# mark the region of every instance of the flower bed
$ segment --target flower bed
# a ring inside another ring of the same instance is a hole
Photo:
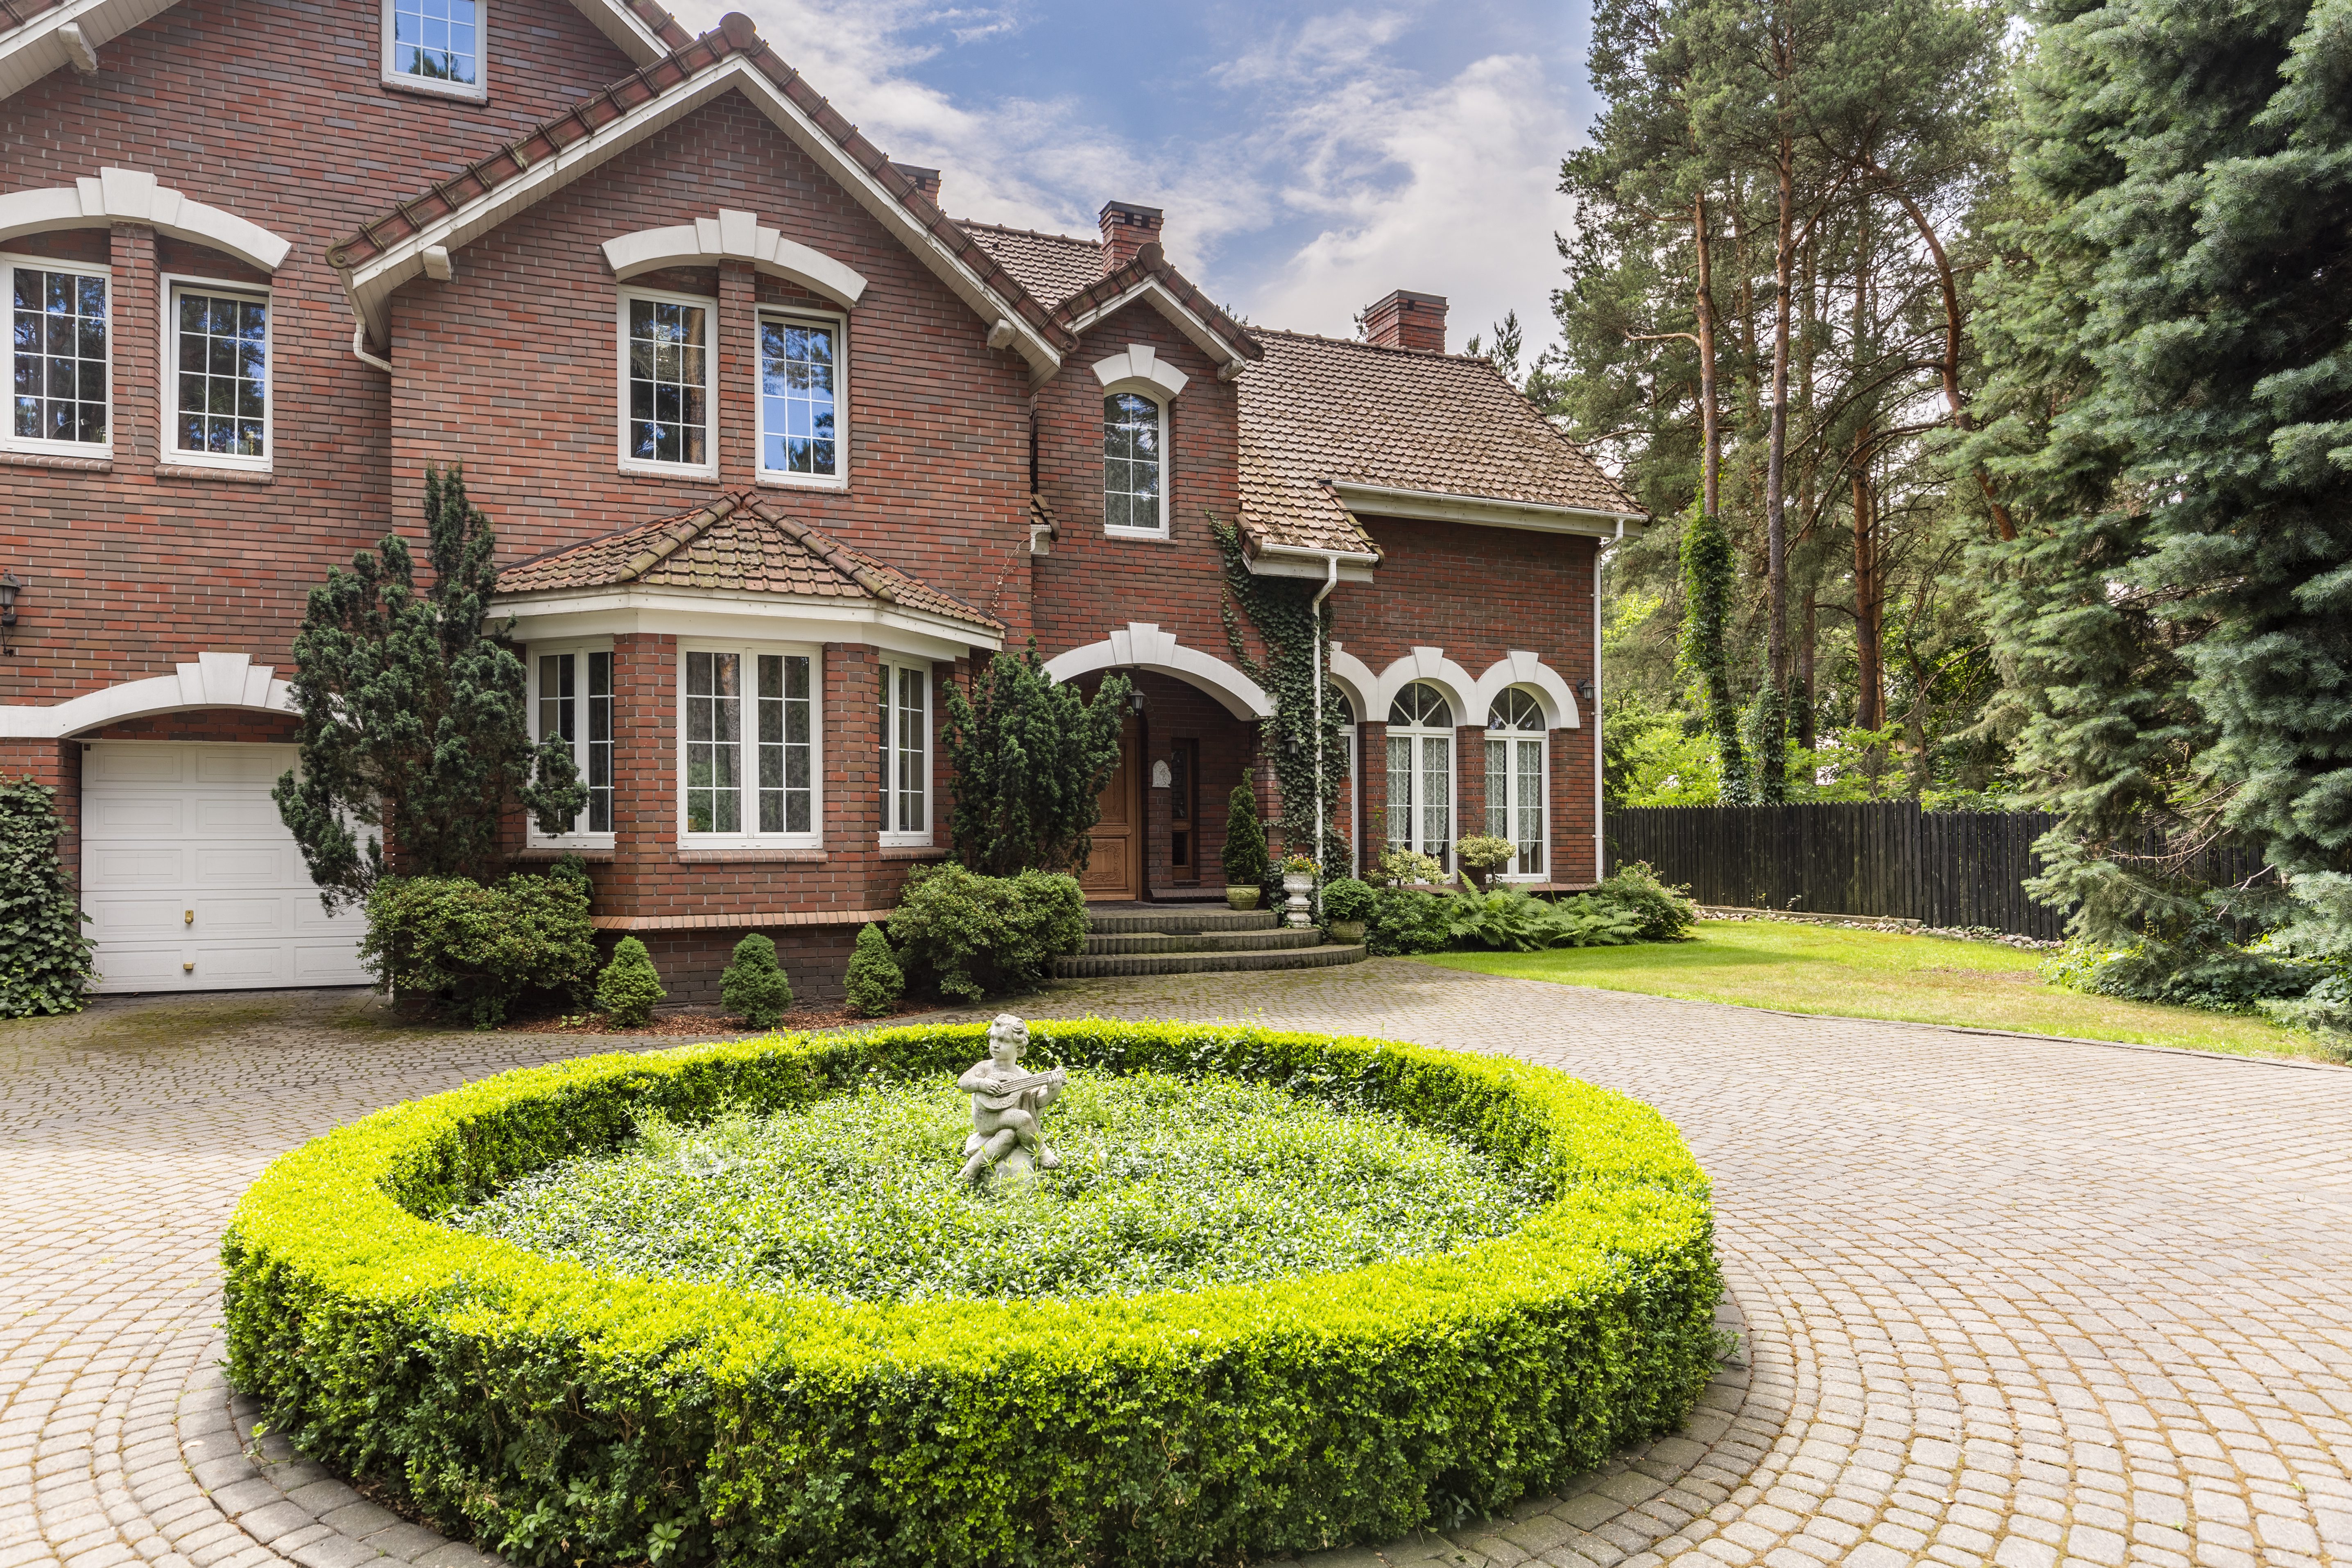
[[[1648,1107],[1530,1065],[1370,1040],[1093,1020],[1034,1026],[1031,1064],[1249,1079],[1332,1107],[1385,1111],[1540,1179],[1550,1196],[1519,1229],[1452,1252],[1240,1286],[1068,1300],[966,1300],[853,1303],[667,1279],[605,1276],[436,1221],[560,1159],[614,1149],[649,1112],[682,1122],[812,1104],[873,1082],[960,1071],[982,1052],[980,1026],[909,1028],[842,1038],[786,1037],[578,1061],[517,1072],[372,1116],[277,1160],[242,1202],[225,1241],[230,1375],[305,1452],[352,1473],[387,1476],[428,1511],[519,1559],[970,1563],[1189,1563],[1380,1538],[1502,1507],[1680,1423],[1711,1372],[1717,1277],[1705,1178],[1670,1126]]]

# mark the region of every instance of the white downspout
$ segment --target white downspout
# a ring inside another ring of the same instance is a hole
[[[1322,688],[1327,678],[1327,643],[1320,619],[1321,605],[1339,584],[1339,558],[1337,552],[1326,553],[1327,579],[1311,602],[1310,614],[1314,620],[1316,635],[1313,703],[1317,805],[1316,859],[1319,868],[1325,861],[1326,814],[1323,808],[1325,759],[1321,745],[1321,726],[1323,719]]]
[[[359,324],[354,327],[352,342],[352,350],[355,356],[366,363],[387,374],[394,374],[394,367],[389,360],[376,356],[369,352],[365,345],[365,324]]]
[[[1594,740],[1595,882],[1605,879],[1605,818],[1603,776],[1601,660],[1602,643],[1601,624],[1602,603],[1601,565],[1602,550],[1596,547],[1594,574],[1593,700],[1592,731]],[[1622,542],[1625,519],[1617,518],[1611,547]]]

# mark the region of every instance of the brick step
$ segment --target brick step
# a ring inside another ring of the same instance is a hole
[[[1056,978],[1087,978],[1307,969],[1348,964],[1362,961],[1368,954],[1364,945],[1328,945],[1242,952],[1183,952],[1064,956],[1055,959],[1053,972]]]
[[[1089,935],[1083,952],[1093,955],[1265,951],[1313,947],[1323,942],[1320,933],[1313,928],[1176,933],[1152,932]]]
[[[1234,911],[1221,905],[1196,908],[1127,905],[1112,910],[1089,910],[1088,931],[1097,934],[1166,934],[1271,930],[1278,926],[1278,916],[1272,910]]]

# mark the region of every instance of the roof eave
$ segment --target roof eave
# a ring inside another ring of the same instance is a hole
[[[673,623],[679,617],[817,621],[891,627],[924,636],[941,643],[996,651],[1003,647],[1004,630],[918,607],[858,596],[784,594],[763,590],[685,587],[627,582],[598,585],[579,585],[495,594],[489,604],[492,616],[517,621],[521,637],[583,635],[583,628],[654,616]]]
[[[1650,518],[1639,510],[1573,507],[1464,494],[1362,484],[1333,479],[1329,488],[1353,513],[1422,521],[1453,521],[1474,525],[1612,538],[1643,532]]]
[[[1107,299],[1073,311],[1066,301],[1055,313],[1074,336],[1080,335],[1125,307],[1140,300],[1150,303],[1176,326],[1179,331],[1219,365],[1219,379],[1231,381],[1264,352],[1244,335],[1228,336],[1187,303],[1169,283],[1156,273],[1148,271]]]

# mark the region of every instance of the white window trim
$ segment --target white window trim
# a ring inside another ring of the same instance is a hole
[[[681,849],[733,848],[823,848],[824,813],[824,731],[823,653],[817,645],[782,642],[740,642],[680,638],[673,668],[672,715],[677,735],[673,758],[676,779],[677,845]],[[805,832],[761,832],[751,827],[733,833],[688,831],[687,746],[688,655],[694,653],[732,654],[739,658],[739,700],[745,707],[739,719],[739,790],[743,799],[738,819],[748,824],[757,822],[757,768],[756,659],[761,656],[806,657],[810,662],[811,829]]]
[[[116,338],[116,301],[110,266],[0,251],[0,316],[13,316],[14,270],[19,267],[102,279],[107,286],[106,349],[106,438],[100,442],[60,441],[17,437],[13,434],[14,349],[12,321],[0,321],[0,399],[7,403],[5,414],[0,414],[0,449],[27,453],[100,460],[111,458],[116,424],[114,350]]]
[[[1506,826],[1514,829],[1503,835],[1514,844],[1513,857],[1496,875],[1497,880],[1539,882],[1547,879],[1552,822],[1549,797],[1550,784],[1549,731],[1499,730],[1489,727],[1485,732],[1485,742],[1501,742],[1512,745],[1531,741],[1539,745],[1538,806],[1541,821],[1539,851],[1546,864],[1531,870],[1519,867],[1516,827],[1509,818],[1514,805],[1506,804]],[[1515,755],[1507,755],[1506,779],[1515,781],[1517,775]],[[1482,750],[1480,761],[1483,772],[1486,759]],[[1493,808],[1491,799],[1486,803],[1489,813]]]
[[[881,847],[931,847],[934,843],[937,791],[935,779],[939,697],[933,663],[900,658],[886,658],[878,662],[890,678],[890,713],[897,714],[897,677],[900,671],[919,671],[923,677],[926,702],[923,737],[924,825],[920,831],[899,831],[882,826],[877,838]],[[885,801],[896,795],[896,766],[898,756],[895,723],[887,727],[883,739]],[[895,820],[886,805],[882,825]]]
[[[575,700],[583,705],[577,722],[578,734],[573,743],[573,762],[584,789],[588,777],[586,705],[589,696],[586,657],[594,653],[613,653],[613,643],[606,639],[529,644],[525,649],[528,686],[530,732],[534,747],[544,739],[541,730],[541,658],[551,655],[573,655],[581,660],[575,667]],[[616,846],[616,832],[591,832],[576,826],[587,818],[588,807],[584,801],[572,832],[551,836],[541,832],[534,817],[527,823],[527,842],[532,847],[610,850]],[[620,721],[616,671],[614,697],[616,754]],[[615,822],[618,817],[617,779],[615,786]]]
[[[1172,453],[1171,442],[1171,397],[1156,384],[1128,380],[1107,386],[1102,393],[1103,401],[1122,394],[1135,395],[1154,405],[1159,414],[1159,442],[1160,456],[1160,526],[1149,529],[1112,525],[1108,522],[1108,489],[1102,489],[1106,511],[1104,532],[1108,537],[1164,541],[1171,536],[1170,521],[1172,516]],[[1102,427],[1101,409],[1097,407],[1097,430]],[[1097,437],[1097,461],[1102,460],[1101,441]]]
[[[796,306],[761,306],[755,313],[753,352],[750,358],[755,443],[755,481],[762,487],[843,490],[849,489],[850,447],[849,411],[848,319],[845,313]],[[760,325],[769,321],[796,321],[826,323],[835,333],[834,375],[835,474],[828,476],[805,475],[768,469],[764,465],[766,439]]]
[[[477,80],[471,85],[448,82],[394,69],[394,15],[397,0],[382,0],[380,68],[382,83],[390,88],[478,102],[488,101],[488,46],[490,0],[475,0],[477,10]]]
[[[667,477],[713,478],[719,473],[719,413],[718,346],[719,300],[714,298],[624,286],[617,292],[615,304],[616,406],[615,439],[619,470],[625,473]],[[698,464],[674,463],[637,458],[630,455],[630,406],[629,307],[635,300],[697,306],[705,310],[705,461]]]
[[[177,467],[201,467],[247,472],[271,473],[276,458],[275,415],[278,402],[279,365],[274,339],[278,317],[270,286],[184,274],[164,274],[159,280],[161,338],[158,363],[163,367],[159,400],[162,462]],[[257,458],[191,450],[177,447],[177,384],[180,373],[177,294],[184,289],[204,293],[257,299],[265,305],[265,363],[267,379],[263,418],[265,456]]]

